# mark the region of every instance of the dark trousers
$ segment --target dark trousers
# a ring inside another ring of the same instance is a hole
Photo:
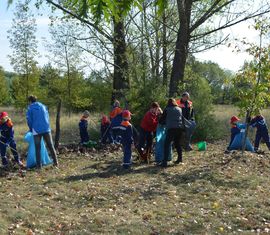
[[[254,146],[255,150],[258,150],[260,142],[260,141],[262,138],[265,142],[269,150],[270,150],[270,144],[269,135],[267,130],[263,131],[257,131],[256,133],[255,142]]]
[[[101,128],[101,142],[104,144],[108,143],[106,142],[108,141],[110,143],[114,142],[113,141],[112,134],[111,130],[110,125],[102,125]]]
[[[120,143],[122,138],[121,137],[121,130],[118,128],[112,128],[112,134],[113,142],[115,142]]]
[[[170,151],[170,147],[172,142],[173,142],[177,151],[178,156],[177,161],[182,161],[182,148],[180,143],[183,132],[184,131],[180,128],[171,128],[173,129],[168,129],[166,135],[164,146],[164,157],[163,162],[166,163],[167,163]]]
[[[131,147],[132,145],[129,143],[124,143],[122,144],[124,156],[123,159],[123,167],[126,168],[127,168],[132,164],[131,159],[132,154]]]
[[[57,154],[56,156],[56,151],[53,144],[52,137],[51,133],[50,132],[48,133],[44,133],[36,135],[34,135],[34,139],[36,154],[36,159],[37,167],[40,168],[41,168],[41,152],[40,154],[41,148],[41,139],[43,138],[51,154],[52,160],[53,158],[54,165],[58,165]]]
[[[152,148],[153,140],[153,132],[146,131],[142,128],[140,128],[139,145],[138,147],[141,149],[142,148],[150,149]]]
[[[15,140],[13,139],[7,143],[2,139],[0,139],[0,150],[1,154],[2,162],[3,165],[7,165],[8,163],[7,156],[6,158],[7,147],[10,146],[10,148],[16,162],[19,163],[20,161],[20,159],[17,151],[16,144]]]

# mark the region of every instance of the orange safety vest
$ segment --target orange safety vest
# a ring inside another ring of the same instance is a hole
[[[115,107],[110,113],[110,119],[111,119],[115,118],[118,114],[122,113],[122,109],[119,107]]]
[[[176,101],[179,107],[181,108],[185,108],[185,104],[181,102],[181,99],[177,99]],[[189,101],[188,99],[188,108],[192,108],[192,101]]]

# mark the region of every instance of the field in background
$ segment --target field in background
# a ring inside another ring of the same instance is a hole
[[[61,132],[60,143],[65,144],[79,143],[80,139],[79,135],[78,124],[81,114],[79,113],[75,114],[73,113],[70,117],[66,114],[62,113],[61,116]],[[214,114],[218,123],[217,127],[220,133],[220,138],[228,141],[230,137],[230,126],[229,121],[231,116],[239,114],[238,109],[230,105],[215,105],[214,108]],[[15,108],[5,108],[1,107],[0,111],[8,111],[9,115],[13,121],[15,126],[15,137],[17,141],[19,150],[25,152],[27,148],[26,144],[23,140],[25,133],[29,130],[26,123],[25,112],[20,112],[13,109]],[[89,121],[89,132],[91,140],[98,140],[99,136],[100,114],[95,113],[91,115]],[[55,128],[55,114],[52,112],[50,116],[51,125],[53,135]],[[263,111],[263,115],[265,116],[268,123],[270,124],[270,109],[268,109]],[[251,128],[250,137],[254,139],[255,130]],[[243,121],[245,117],[241,117]],[[211,120],[208,121],[211,122]]]
[[[61,131],[60,144],[70,144],[79,143],[80,141],[78,125],[81,115],[80,113],[76,114],[72,113],[70,117],[66,114],[62,113],[61,116],[61,121],[60,125],[61,127]],[[25,112],[18,111],[13,108],[9,107],[1,107],[0,112],[4,111],[8,112],[9,116],[12,120],[14,124],[15,136],[17,143],[19,151],[25,152],[27,148],[27,144],[24,140],[24,136],[28,130],[28,127],[26,121],[26,117]],[[100,116],[94,113],[90,115],[89,122],[89,133],[91,139],[99,139],[99,122]],[[54,139],[55,127],[55,113],[51,112],[50,115],[50,120],[52,131],[53,137]]]

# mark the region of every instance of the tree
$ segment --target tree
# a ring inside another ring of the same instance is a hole
[[[72,94],[74,94],[74,90],[76,90],[83,84],[77,83],[77,71],[80,66],[81,56],[81,49],[77,45],[76,41],[72,35],[75,35],[75,29],[73,25],[73,21],[69,22],[60,22],[50,27],[50,33],[52,41],[48,47],[52,55],[51,59],[50,57],[51,62],[55,64],[64,77],[63,82],[65,85],[65,91],[67,92],[63,92],[64,97],[65,95],[64,103],[68,109],[69,115],[70,115],[72,107],[72,103],[74,98]],[[72,80],[76,80],[75,82]]]
[[[18,1],[16,5],[16,10],[14,14],[14,18],[12,21],[12,28],[8,32],[8,38],[10,43],[10,47],[14,50],[10,56],[9,55],[11,63],[18,75],[18,80],[13,88],[19,89],[13,94],[21,94],[14,99],[24,99],[24,102],[19,103],[26,105],[28,95],[35,90],[38,77],[34,76],[37,62],[36,62],[35,58],[37,54],[37,41],[35,35],[37,28],[36,24],[35,19],[29,8],[29,4],[30,0],[25,0],[24,2]]]
[[[270,47],[269,45],[263,47],[262,40],[265,35],[269,34],[269,22],[265,19],[260,19],[256,21],[254,28],[260,32],[260,44],[250,43],[243,41],[243,43],[249,47],[245,50],[254,58],[250,63],[246,63],[242,70],[240,70],[234,80],[234,84],[237,88],[237,95],[240,99],[237,105],[240,109],[241,114],[246,113],[246,124],[248,124],[251,115],[257,114],[270,103],[270,96],[269,92],[270,88],[270,61],[269,57]],[[242,153],[244,152],[246,145],[246,140],[248,133],[249,125],[247,125],[245,136],[242,143]]]
[[[171,96],[175,95],[178,91],[178,86],[180,81],[183,82],[186,62],[191,49],[191,44],[196,42],[204,41],[203,49],[210,48],[221,43],[224,39],[217,42],[216,41],[205,44],[205,38],[215,33],[249,19],[270,12],[270,7],[268,1],[262,1],[261,4],[257,2],[255,10],[249,6],[254,6],[254,1],[249,2],[247,1],[243,2],[239,0],[212,0],[208,1],[186,0],[177,0],[179,21],[179,25],[175,47],[175,51],[170,81],[169,94]]]
[[[1,83],[0,90],[0,105],[4,105],[8,104],[9,100],[10,102],[9,87],[7,81],[5,77],[5,73],[3,68],[0,65],[0,85]]]

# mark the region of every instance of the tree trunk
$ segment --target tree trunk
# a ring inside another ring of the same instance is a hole
[[[59,146],[60,134],[60,127],[61,107],[62,102],[60,98],[57,106],[56,122],[56,126],[55,141],[55,147],[57,150]]]
[[[162,54],[163,72],[163,86],[166,86],[167,88],[168,80],[168,67],[167,50],[167,33],[166,18],[166,14],[165,9],[162,16],[163,27],[162,25]]]
[[[114,68],[113,85],[113,89],[112,100],[114,99],[118,99],[122,100],[125,96],[125,91],[129,89],[128,68],[128,61],[126,52],[127,48],[125,39],[124,22],[123,18],[121,18],[117,20],[113,19],[114,27],[113,43],[114,49]]]
[[[169,96],[173,97],[173,96],[177,94],[178,90],[178,86],[180,81],[183,81],[184,77],[184,72],[187,58],[188,54],[188,49],[190,38],[190,18],[191,14],[192,0],[177,0],[179,19],[180,17],[180,24],[179,29],[177,34],[177,38],[173,63],[172,71],[170,81],[169,92]]]

